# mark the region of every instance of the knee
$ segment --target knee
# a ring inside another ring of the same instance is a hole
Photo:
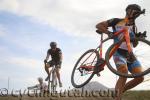
[[[126,66],[120,66],[119,70],[118,68],[119,72],[124,73],[128,73],[128,70]]]
[[[56,69],[56,73],[59,74],[59,69]]]
[[[44,68],[47,69],[47,68],[46,64]]]
[[[128,69],[126,68],[124,68],[120,71],[123,73],[128,73]]]
[[[49,64],[46,64],[45,67],[45,69],[48,69],[49,68]]]

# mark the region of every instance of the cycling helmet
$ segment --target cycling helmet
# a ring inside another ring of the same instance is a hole
[[[127,13],[128,9],[135,10],[140,12],[141,11],[141,7],[139,5],[135,4],[131,4],[127,6],[126,11]]]
[[[43,81],[43,78],[42,77],[38,77],[38,81]]]
[[[139,5],[135,4],[131,4],[127,6],[126,11],[127,15],[130,15],[132,13],[133,14],[131,18],[130,16],[131,19],[135,19],[139,16],[140,16],[141,11],[141,7]]]
[[[55,42],[51,42],[50,45],[51,48],[56,48],[57,47],[57,43]]]

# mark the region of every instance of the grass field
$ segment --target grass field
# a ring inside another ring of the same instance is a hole
[[[61,97],[57,95],[58,96],[51,96],[47,97],[49,96],[45,97],[38,97],[40,96],[36,97],[35,96],[33,97],[26,96],[20,97],[11,97],[13,96],[2,97],[1,95],[0,100],[113,100],[113,98],[111,97],[99,97],[101,96],[97,97],[92,97],[94,96],[88,97],[72,97],[74,96],[70,97],[72,96],[68,97],[68,96]],[[123,96],[122,100],[150,100],[150,91],[130,91],[126,92]]]

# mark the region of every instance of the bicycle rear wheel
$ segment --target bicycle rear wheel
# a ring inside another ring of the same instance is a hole
[[[132,78],[138,77],[146,75],[150,73],[150,60],[149,62],[150,58],[150,41],[146,40],[142,38],[137,38],[136,40],[139,42],[136,48],[133,48],[133,51],[136,57],[140,62],[142,67],[142,71],[143,72],[134,74],[130,73],[122,73],[118,71],[117,70],[115,65],[113,61],[113,57],[109,58],[109,56],[114,48],[115,48],[116,44],[112,44],[108,49],[105,56],[106,63],[109,69],[115,74],[123,77]],[[119,43],[121,43],[120,41]]]
[[[95,49],[91,49],[87,51],[78,59],[78,60],[75,65],[73,69],[71,77],[71,81],[72,85],[76,88],[80,88],[87,84],[93,77],[94,75],[93,70],[94,72],[94,67],[97,62],[99,58],[99,55],[97,50]]]

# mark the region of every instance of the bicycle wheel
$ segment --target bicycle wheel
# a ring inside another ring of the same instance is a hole
[[[51,89],[51,81],[52,83],[51,78],[52,80],[51,76],[52,74],[49,75],[48,84],[48,89],[50,93]]]
[[[78,59],[78,60],[75,65],[73,69],[71,77],[71,81],[72,85],[76,88],[80,88],[87,84],[93,77],[94,75],[93,70],[94,72],[94,67],[97,62],[99,58],[99,55],[97,50],[95,49],[91,49],[87,51]]]
[[[116,44],[122,43],[121,42],[114,44],[111,45],[108,49],[105,56],[106,63],[108,67],[114,74],[124,77],[129,78],[133,78],[143,76],[150,73],[150,61],[149,63],[150,55],[150,41],[147,40],[142,38],[137,38],[136,40],[139,42],[137,46],[138,47],[133,48],[133,51],[136,57],[140,62],[142,67],[142,71],[143,72],[134,74],[128,73],[122,73],[118,71],[117,70],[112,58],[114,57],[109,58],[111,57],[108,56],[110,56],[113,49],[115,48]]]
[[[52,77],[51,88],[51,92],[54,92],[52,93],[56,92],[57,82],[56,76],[56,72],[55,69],[52,73]]]

